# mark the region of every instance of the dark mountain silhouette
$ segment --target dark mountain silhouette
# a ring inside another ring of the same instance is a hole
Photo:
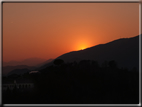
[[[14,74],[22,75],[22,74],[32,71],[26,68],[24,69],[16,69],[8,73],[7,76]]]
[[[22,65],[35,66],[42,63],[46,61],[46,59],[36,58],[28,58],[30,59],[26,59],[22,61],[13,61],[7,62],[3,62],[3,66],[13,66]]]
[[[47,60],[44,62],[37,64],[39,65],[31,66],[24,65],[10,66],[4,66],[2,67],[2,71],[3,75],[6,75],[10,72],[16,69],[24,69],[35,70],[39,70],[36,68],[38,68],[52,61],[54,59],[51,59]],[[17,61],[16,63],[18,63]],[[14,61],[13,60],[13,62],[14,62]],[[14,65],[14,64],[13,63],[13,65]],[[20,71],[19,70],[19,72],[20,72]]]
[[[48,63],[49,63],[55,59],[50,59],[37,65],[36,66],[36,67],[40,67]]]
[[[7,66],[2,68],[2,74],[5,75],[6,75],[10,72],[16,69],[23,69],[28,68],[26,69],[32,70],[36,68],[36,67],[24,65],[18,65],[16,66]]]
[[[138,70],[139,64],[139,36],[135,36],[137,37],[127,38],[123,38],[116,40],[113,41],[105,44],[101,44],[93,47],[88,48],[84,50],[70,52],[62,55],[55,59],[61,59],[65,61],[66,62],[70,62],[77,61],[77,62],[85,59],[86,60],[95,60],[101,63],[105,61],[115,60],[118,64],[118,67],[122,67],[126,68],[131,69],[134,67],[136,67]]]
[[[137,35],[136,37],[119,39],[108,43],[95,46],[84,50],[73,52],[67,53],[59,57],[47,64],[40,67],[39,73],[27,73],[30,71],[27,69],[18,69],[11,71],[7,77],[3,77],[3,83],[10,80],[14,81],[16,79],[19,83],[18,78],[23,78],[27,79],[32,80],[34,84],[34,88],[30,91],[25,92],[20,91],[20,89],[16,88],[10,91],[9,88],[7,90],[3,90],[2,98],[4,104],[16,104],[14,103],[23,104],[81,104],[139,104],[139,74],[138,69],[132,67],[138,66],[139,58],[139,43],[139,39]],[[102,62],[101,66],[98,62]],[[66,63],[70,61],[72,63]],[[122,66],[124,68],[118,68]],[[126,68],[132,68],[132,70]],[[19,74],[23,74],[20,77]]]

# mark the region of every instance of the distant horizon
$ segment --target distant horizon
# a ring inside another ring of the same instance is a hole
[[[128,38],[133,37],[139,35],[139,3],[3,3],[3,61],[6,62],[15,61],[19,61],[35,57],[43,59],[54,59],[65,53],[81,50],[94,46],[107,43],[114,40],[122,38]]]
[[[43,59],[45,58],[35,57],[32,57],[28,58],[19,60],[15,60],[5,61],[2,62],[10,62],[17,61],[15,62],[23,61],[29,59],[37,58],[38,59],[42,59],[47,60],[52,59],[54,58],[45,59],[47,58]]]
[[[34,59],[34,58],[38,59],[42,59],[46,60],[55,59],[58,57],[61,55],[58,56],[55,58],[48,58],[50,59],[39,57],[30,57],[25,59],[17,60],[3,61],[4,62],[18,62],[23,61],[29,59]],[[102,44],[98,44],[90,47],[88,47],[84,49],[76,50],[77,51],[84,50],[88,48],[94,47],[95,46],[100,45]],[[108,43],[116,40],[122,39],[124,38],[120,38],[118,39],[117,39],[107,42]],[[127,37],[123,39],[129,38],[137,37],[135,36],[131,36],[133,37]],[[69,53],[70,52],[65,52],[65,53],[61,54],[62,55],[66,53],[68,53]],[[75,52],[73,51],[69,51],[71,52]],[[102,43],[105,44],[106,44],[106,43]],[[139,36],[138,34],[137,36]]]
[[[35,59],[33,58],[38,59],[42,59],[46,60],[55,59],[58,57],[60,56],[60,55],[58,56],[56,58],[52,58],[46,59],[48,58],[35,57],[30,57],[25,59],[17,60],[4,61],[2,61],[7,63],[8,62],[18,62],[23,61],[29,59]],[[88,48],[94,47],[95,46],[100,45],[102,44],[98,44],[90,47],[88,47],[84,49],[76,50],[77,51],[84,50]],[[124,38],[120,38],[118,39],[112,40],[108,42],[107,43],[111,42],[117,40],[122,39]],[[135,36],[129,37],[127,37],[123,39],[130,38],[131,38],[139,36],[139,35]],[[76,52],[74,51],[69,51],[72,52]],[[63,54],[60,54],[62,55],[65,54],[64,52]],[[103,43],[103,44],[107,44],[105,43]],[[70,52],[65,52],[68,53]]]

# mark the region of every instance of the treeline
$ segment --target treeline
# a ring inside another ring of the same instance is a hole
[[[21,92],[19,93],[15,91],[16,92],[7,92],[7,93],[3,95],[3,103],[20,103],[25,104],[23,103],[46,104],[138,104],[139,102],[139,73],[137,69],[135,67],[133,70],[129,70],[125,68],[118,68],[117,66],[117,62],[113,61],[108,61],[110,62],[105,61],[102,65],[99,65],[97,61],[85,60],[80,61],[79,63],[75,62],[69,63],[64,63],[64,61],[60,59],[56,59],[55,61],[54,59],[54,65],[48,67],[40,71],[40,73],[36,74],[27,74],[29,73],[22,75],[26,78],[32,79],[34,81],[35,85],[35,90],[32,91],[34,92]]]

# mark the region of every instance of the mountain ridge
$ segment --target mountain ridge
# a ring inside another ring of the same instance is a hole
[[[100,63],[104,62],[105,60],[109,61],[110,60],[116,60],[116,62],[118,62],[119,67],[122,67],[132,69],[132,67],[136,67],[138,70],[139,56],[139,35],[134,37],[128,38],[122,38],[115,40],[112,41],[104,44],[100,44],[83,50],[68,52],[70,53],[66,53],[56,58],[57,59],[62,59],[66,62],[70,62],[84,60],[82,59],[91,60],[95,60],[99,62]]]
[[[18,65],[16,66],[6,66],[2,67],[2,75],[6,75],[12,71],[16,69],[26,69],[24,68],[31,70],[33,70],[37,68],[33,66],[22,65]]]
[[[33,57],[34,58],[30,58],[19,61],[12,61],[14,60],[7,62],[3,62],[3,66],[13,66],[22,65],[35,66],[46,61],[46,59],[39,58]]]

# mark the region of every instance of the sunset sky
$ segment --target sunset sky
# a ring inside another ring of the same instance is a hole
[[[29,58],[33,57],[42,58],[46,59],[55,58],[67,52],[80,50],[85,48],[105,43],[121,38],[133,37],[139,35],[139,3],[3,3],[3,60],[6,61],[16,60],[18,61]]]

